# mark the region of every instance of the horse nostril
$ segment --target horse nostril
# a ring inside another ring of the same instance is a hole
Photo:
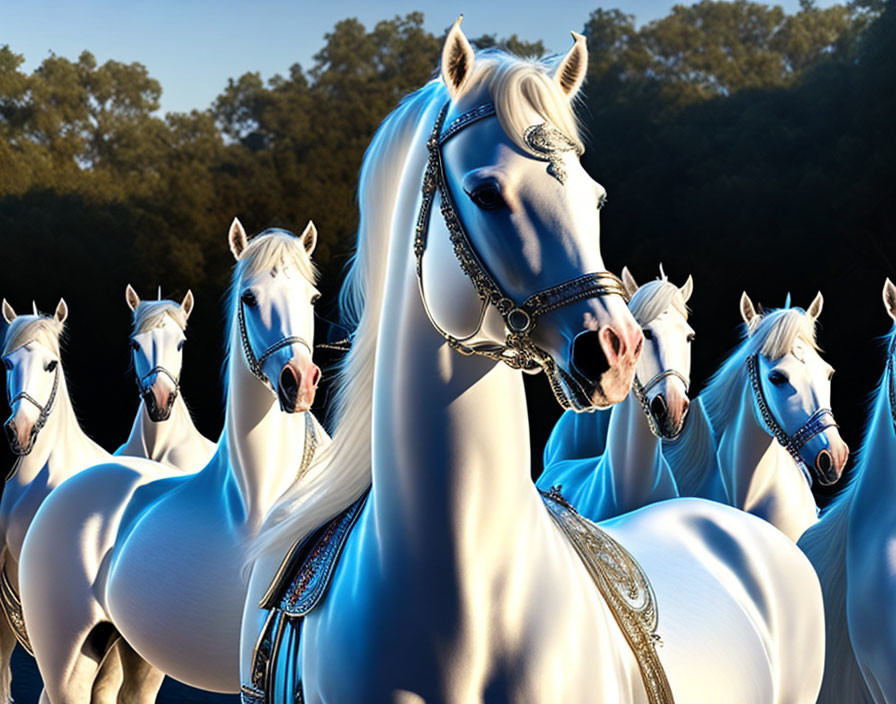
[[[833,461],[830,452],[825,449],[819,452],[816,461],[816,466],[818,470],[824,474],[827,474],[831,469],[833,465]]]
[[[311,386],[315,387],[317,386],[321,376],[321,372],[318,367],[314,366],[312,371],[311,378]]]
[[[291,367],[287,366],[281,371],[280,380],[280,386],[287,394],[294,395],[298,390],[298,381],[294,372]]]
[[[614,355],[618,357],[620,353],[622,346],[622,342],[620,338],[616,332],[611,328],[607,328],[606,335],[608,340],[610,344]]]
[[[650,405],[651,411],[657,421],[662,424],[666,422],[668,415],[668,409],[664,398],[661,393],[652,400]]]
[[[590,381],[595,382],[610,368],[609,361],[606,356],[601,345],[600,334],[596,331],[586,331],[577,335],[573,342],[571,358],[572,366],[583,376]]]

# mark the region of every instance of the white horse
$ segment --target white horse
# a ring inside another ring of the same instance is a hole
[[[822,485],[837,482],[848,458],[848,447],[842,439],[831,410],[831,380],[834,370],[819,354],[815,339],[816,321],[822,309],[823,299],[819,292],[807,311],[788,306],[759,315],[745,292],[741,298],[741,311],[746,327],[746,338],[713,377],[700,397],[713,431],[718,465],[728,504],[766,519],[796,542],[805,529],[817,521],[817,507],[811,491],[812,473]]]
[[[443,48],[441,77],[407,98],[382,124],[361,166],[359,247],[342,296],[355,312],[363,307],[346,368],[332,462],[345,472],[337,483],[359,496],[373,479],[366,501],[344,515],[355,520],[323,601],[276,643],[257,639],[269,614],[258,607],[285,552],[349,504],[324,493],[312,500],[290,494],[258,538],[258,558],[247,596],[242,645],[243,696],[247,701],[294,702],[300,688],[307,702],[421,701],[646,702],[641,669],[591,575],[530,479],[526,405],[521,374],[510,365],[545,368],[558,400],[583,409],[623,401],[629,390],[642,337],[612,276],[602,272],[598,209],[605,191],[586,174],[577,157],[581,147],[570,103],[581,85],[588,61],[582,36],[554,70],[495,51],[476,55],[455,23]],[[814,571],[796,546],[766,522],[718,503],[689,499],[661,502],[607,523],[606,528],[642,565],[655,590],[662,650],[642,641],[644,652],[657,653],[680,702],[814,702],[823,661],[821,594]]]
[[[126,301],[133,314],[133,329],[130,340],[140,402],[129,437],[116,451],[115,455],[144,457],[189,472],[197,471],[206,465],[215,451],[215,444],[203,436],[195,426],[180,390],[180,382],[187,321],[193,309],[194,301],[192,292],[188,291],[181,303],[161,299],[154,301],[141,300],[129,283],[126,288]]]
[[[554,427],[545,449],[544,470],[536,485],[546,493],[556,486],[561,488],[564,496],[584,516],[595,521],[605,520],[655,502],[680,496],[675,481],[664,455],[661,438],[676,437],[680,432],[689,407],[688,392],[691,359],[690,345],[695,333],[688,323],[687,301],[693,291],[693,281],[690,277],[680,289],[667,280],[661,269],[661,278],[639,288],[628,268],[623,268],[622,279],[630,296],[629,309],[642,329],[646,342],[637,367],[633,388],[625,400],[606,411],[583,415],[567,410]],[[595,455],[591,450],[605,431],[605,446]]]
[[[272,505],[285,490],[299,482],[329,438],[310,412],[320,372],[311,359],[314,326],[315,274],[310,258],[318,234],[311,222],[299,238],[283,230],[268,230],[249,241],[237,220],[230,229],[230,246],[237,260],[232,283],[225,425],[214,457],[200,473],[151,482],[143,474],[111,462],[83,472],[45,503],[26,540],[20,565],[24,612],[47,693],[54,704],[88,702],[99,662],[104,657],[110,637],[120,633],[124,680],[118,701],[153,702],[164,673],[195,687],[222,692],[238,691],[240,621],[247,579],[242,570],[248,546]]]
[[[896,576],[892,548],[896,539],[896,507],[893,500],[896,490],[894,472],[896,465],[896,331],[895,327],[888,337],[886,366],[871,411],[860,456],[849,483],[822,515],[820,521],[805,532],[798,543],[814,565],[820,579],[825,602],[826,636],[825,674],[819,701],[823,704],[873,702],[880,704],[896,701],[896,620],[893,615],[893,605],[896,601]],[[887,279],[883,291],[884,305],[890,317],[896,320],[896,287]]]
[[[51,491],[84,468],[110,459],[111,455],[87,436],[80,426],[72,405],[62,365],[60,343],[68,310],[65,300],[60,300],[52,316],[40,315],[35,307],[34,314],[17,316],[11,305],[4,299],[2,303],[3,316],[8,325],[2,353],[6,372],[6,385],[11,414],[5,425],[10,446],[17,459],[7,476],[0,503],[0,600],[5,618],[0,619],[0,701],[9,701],[10,674],[9,662],[17,640],[30,652],[31,647],[25,625],[19,593],[19,562],[24,540],[36,513]]]

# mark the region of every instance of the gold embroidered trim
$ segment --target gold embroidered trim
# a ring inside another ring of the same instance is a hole
[[[655,595],[645,573],[631,554],[621,545],[594,523],[581,516],[563,497],[558,486],[544,494],[545,504],[553,520],[568,539],[582,561],[621,630],[637,661],[650,704],[674,704],[673,693],[655,647],[662,642],[656,632],[658,615]]]
[[[7,574],[5,567],[6,561],[6,555],[4,551],[0,568],[0,603],[8,624],[19,643],[30,655],[34,655],[32,647],[26,631],[21,601]]]

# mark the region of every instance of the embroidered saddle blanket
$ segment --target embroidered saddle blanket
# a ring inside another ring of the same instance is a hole
[[[241,684],[241,704],[302,704],[304,700],[299,662],[302,619],[317,606],[325,595],[347,539],[367,499],[369,490],[344,512],[292,547],[285,557],[260,605],[268,614],[253,652],[251,682]],[[637,661],[650,704],[675,704],[671,688],[656,651],[660,639],[656,632],[658,615],[655,597],[646,575],[632,556],[616,541],[597,525],[581,516],[563,497],[558,486],[547,493],[542,492],[542,498],[551,517],[573,546],[613,615]]]

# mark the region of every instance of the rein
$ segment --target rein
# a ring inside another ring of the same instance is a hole
[[[647,420],[648,425],[651,432],[655,437],[662,439],[673,439],[677,438],[681,431],[672,436],[665,436],[660,430],[656,422],[650,409],[649,400],[647,395],[650,390],[664,379],[668,377],[674,377],[679,379],[683,382],[686,394],[689,392],[690,381],[684,374],[672,369],[668,369],[657,374],[646,383],[642,385],[638,380],[636,375],[633,381],[632,389]]]
[[[758,352],[748,357],[746,362],[753,396],[763,421],[768,431],[788,452],[811,484],[812,478],[804,462],[799,453],[809,440],[830,427],[839,427],[834,418],[832,410],[828,408],[819,408],[810,416],[806,422],[791,435],[787,433],[774,416],[766,399],[759,375]],[[892,408],[893,391],[891,387],[891,414]]]
[[[592,406],[584,388],[569,374],[558,367],[552,357],[533,342],[531,335],[541,315],[579,301],[615,294],[629,300],[621,279],[606,271],[586,274],[533,294],[519,304],[507,295],[478,254],[460,218],[448,186],[442,150],[446,142],[477,121],[497,115],[493,104],[483,104],[460,115],[442,131],[450,100],[441,108],[427,143],[429,157],[422,184],[422,200],[414,233],[414,249],[418,286],[423,307],[433,327],[451,347],[466,356],[477,354],[506,364],[514,369],[533,370],[540,368],[547,374],[554,394],[564,408]],[[456,257],[463,272],[473,285],[481,301],[479,320],[474,332],[462,338],[454,337],[437,323],[427,303],[422,272],[431,214],[437,190],[441,197],[440,209]],[[557,131],[542,125],[527,130],[526,138],[536,158],[549,162],[549,172],[562,182],[559,154],[573,148],[568,139],[564,142],[552,136]],[[495,306],[506,326],[505,343],[471,342],[481,330],[489,304]],[[571,398],[561,383],[561,377],[577,398]]]
[[[256,356],[249,340],[244,311],[244,304],[241,300],[238,305],[238,325],[242,347],[247,366],[250,372],[270,390],[276,398],[278,391],[263,372],[263,363],[278,351],[293,344],[301,344],[313,355],[312,346],[304,339],[298,336],[285,337],[274,343],[263,351],[261,355]]]
[[[39,415],[31,431],[28,446],[22,449],[16,442],[16,447],[11,448],[12,452],[18,456],[23,456],[28,454],[32,448],[35,439],[40,430],[44,427],[55,404],[59,385],[59,366],[58,361],[54,371],[54,378],[52,388],[46,404],[42,405],[32,396],[23,390],[7,401],[10,408],[19,399],[27,401],[39,409]],[[12,477],[15,472],[13,470],[7,478],[7,480]]]

